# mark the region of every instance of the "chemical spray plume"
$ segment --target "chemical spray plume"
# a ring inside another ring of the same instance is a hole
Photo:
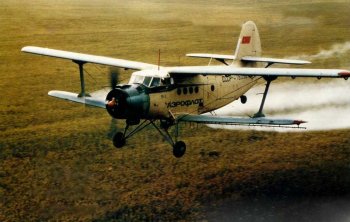
[[[350,42],[346,42],[344,43],[339,43],[332,45],[330,49],[326,50],[325,49],[319,50],[321,51],[316,54],[312,55],[305,55],[307,54],[297,56],[287,57],[290,59],[301,59],[312,60],[323,59],[327,59],[338,56],[341,56],[349,52],[350,52]]]
[[[333,129],[350,128],[350,86],[348,81],[340,80],[331,80],[333,81],[324,80],[328,82],[312,83],[289,82],[283,83],[277,83],[272,85],[266,101],[264,112],[268,117],[273,118],[301,119],[309,122],[304,125],[309,130],[326,130]],[[238,100],[216,111],[217,115],[242,116],[253,115],[257,110],[261,101],[261,93],[264,89],[264,84],[254,88],[247,93],[248,101],[246,104],[241,104]],[[251,129],[271,131],[290,131],[291,129],[274,128],[225,126],[224,128],[244,130],[245,129]]]

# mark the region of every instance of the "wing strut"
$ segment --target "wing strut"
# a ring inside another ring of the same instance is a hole
[[[76,60],[71,60],[75,63],[78,64],[79,68],[80,76],[81,87],[81,91],[78,95],[78,97],[90,97],[90,95],[85,93],[85,88],[84,73],[83,66],[86,62]]]
[[[258,112],[253,115],[253,119],[254,118],[266,117],[265,116],[263,112],[264,104],[265,104],[266,96],[267,96],[270,85],[270,83],[276,79],[278,78],[275,76],[271,76],[273,77],[264,77],[264,78],[266,81],[267,82],[266,85],[263,95],[263,96],[260,107]]]

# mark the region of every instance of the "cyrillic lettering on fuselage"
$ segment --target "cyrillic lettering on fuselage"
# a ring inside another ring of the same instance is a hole
[[[178,106],[188,106],[195,105],[203,103],[203,99],[195,99],[191,100],[187,100],[177,101],[166,103],[167,104],[167,108],[174,108]]]
[[[241,80],[249,78],[251,78],[251,79],[255,77],[251,76],[243,76],[237,75],[239,76],[233,75],[224,76],[226,75],[222,76],[222,82],[229,82],[233,79],[234,80]]]

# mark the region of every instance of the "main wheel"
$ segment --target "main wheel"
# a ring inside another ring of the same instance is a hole
[[[113,138],[113,143],[116,148],[120,148],[124,146],[125,144],[125,138],[123,133],[119,132],[115,134]]]
[[[185,154],[186,149],[186,145],[183,141],[179,141],[175,143],[173,147],[173,154],[176,158],[180,158],[181,157]]]

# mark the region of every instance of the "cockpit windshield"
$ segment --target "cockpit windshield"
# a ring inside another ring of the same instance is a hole
[[[144,76],[137,76],[137,75],[133,78],[132,83],[135,83],[142,84],[144,80]]]
[[[135,75],[131,78],[130,83],[133,83],[142,84],[148,87],[156,87],[170,84],[173,82],[169,79],[171,78],[164,78],[162,79],[158,77],[144,76],[139,75]]]
[[[148,86],[149,86],[152,79],[152,77],[147,76],[144,78],[143,85]]]

